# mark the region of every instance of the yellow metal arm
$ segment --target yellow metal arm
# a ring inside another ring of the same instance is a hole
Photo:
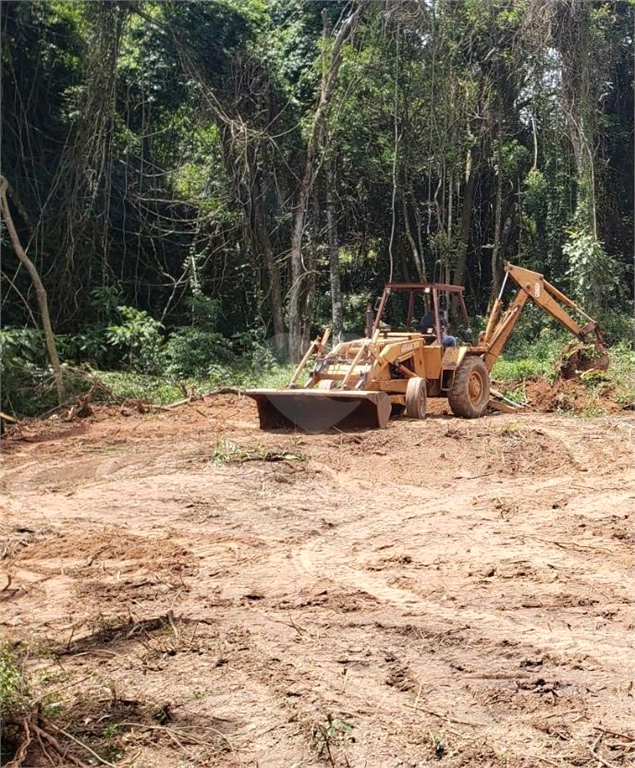
[[[487,348],[484,358],[488,371],[492,368],[505,343],[509,337],[528,298],[553,317],[570,332],[582,341],[587,342],[590,334],[595,334],[597,346],[603,349],[602,339],[597,322],[584,313],[576,304],[548,282],[541,274],[507,263],[505,267],[506,274],[505,282],[509,276],[518,286],[518,290],[508,309],[499,317],[502,304],[501,300],[502,290],[493,307],[486,329],[479,342]],[[562,304],[578,312],[588,320],[587,325],[581,326],[563,309]]]

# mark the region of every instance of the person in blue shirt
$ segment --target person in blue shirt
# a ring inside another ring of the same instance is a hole
[[[443,313],[440,313],[439,320],[442,336],[442,344],[443,348],[452,347],[457,347],[456,337],[450,335],[446,332],[450,327],[447,319]],[[420,328],[425,331],[429,328],[435,329],[433,333],[436,333],[435,317],[433,312],[429,312],[420,320]]]

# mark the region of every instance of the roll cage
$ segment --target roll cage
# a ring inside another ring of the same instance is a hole
[[[453,299],[458,306],[465,326],[470,325],[464,299],[464,287],[455,285],[440,283],[389,283],[385,287],[381,297],[375,307],[376,311],[373,317],[373,309],[369,307],[367,314],[366,331],[366,336],[372,338],[380,328],[389,298],[396,293],[403,292],[408,294],[408,304],[406,326],[406,332],[413,332],[415,298],[419,295],[429,298],[433,315],[435,319],[435,333],[437,340],[442,338],[440,318],[441,307],[440,296],[445,295],[448,301]]]

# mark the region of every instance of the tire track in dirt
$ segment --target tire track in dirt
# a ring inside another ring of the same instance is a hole
[[[129,699],[169,704],[179,723],[227,722],[235,753],[209,752],[200,765],[323,766],[319,729],[343,722],[333,727],[331,747],[336,765],[411,765],[524,767],[550,761],[564,766],[587,763],[600,726],[627,733],[635,717],[632,670],[635,583],[632,570],[635,475],[632,468],[633,429],[614,419],[580,420],[552,416],[494,417],[472,422],[439,418],[425,422],[397,421],[381,432],[310,436],[259,433],[247,420],[247,406],[232,401],[225,417],[222,402],[207,406],[210,418],[174,412],[169,419],[102,422],[78,436],[31,444],[4,463],[10,540],[2,568],[15,574],[9,608],[19,613],[21,625],[4,625],[10,638],[36,637],[79,652],[64,655],[64,685],[96,674],[93,698],[113,688]],[[145,745],[137,762],[150,768],[182,762],[182,755],[166,739]],[[273,463],[253,459],[267,451],[291,452],[298,461]],[[214,462],[217,445],[230,454],[234,443],[236,461]],[[614,766],[626,766],[627,752],[604,752]],[[445,743],[446,756],[438,758],[431,732]],[[156,620],[171,613],[174,626]]]

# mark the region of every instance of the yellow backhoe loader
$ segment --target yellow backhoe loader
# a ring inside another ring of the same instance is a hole
[[[386,285],[375,312],[368,310],[366,337],[340,343],[328,350],[329,330],[313,341],[285,389],[250,389],[245,393],[257,402],[261,429],[296,428],[316,434],[330,428],[385,428],[391,416],[403,414],[416,419],[425,419],[427,398],[447,398],[454,416],[476,418],[483,415],[489,406],[502,410],[514,409],[512,404],[490,388],[490,371],[511,333],[528,298],[550,314],[583,343],[595,345],[593,366],[606,370],[608,359],[598,324],[540,274],[511,264],[505,264],[505,280],[485,327],[475,343],[460,345],[449,334],[444,310],[454,303],[470,336],[462,286],[438,283],[393,283]],[[503,293],[509,277],[516,286],[516,291],[507,308],[503,311]],[[581,326],[563,307],[579,313],[586,321]],[[395,324],[404,330],[393,330]]]

